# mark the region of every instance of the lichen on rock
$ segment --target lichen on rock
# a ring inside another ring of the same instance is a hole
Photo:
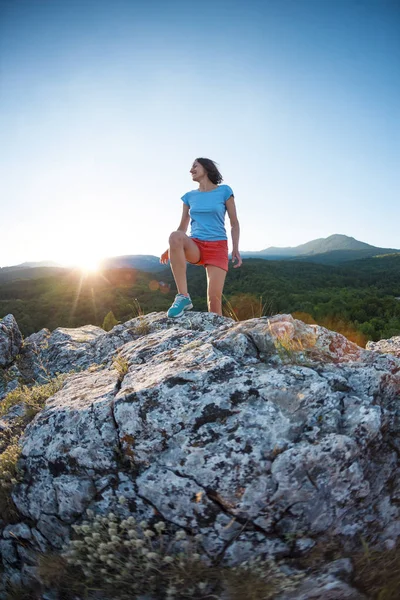
[[[14,488],[12,498],[20,514],[15,541],[8,529],[3,531],[4,567],[11,570],[25,563],[17,552],[19,538],[32,550],[59,551],[73,536],[73,526],[84,521],[87,509],[100,516],[118,510],[121,517],[165,522],[172,531],[181,528],[194,535],[202,535],[202,550],[210,561],[218,561],[231,567],[258,556],[292,564],[296,557],[305,557],[316,544],[341,543],[347,556],[358,549],[363,536],[376,549],[397,541],[400,535],[399,476],[400,436],[400,357],[360,348],[337,333],[281,315],[238,323],[213,314],[190,313],[177,320],[168,319],[164,313],[153,313],[117,326],[107,333],[94,327],[39,332],[25,341],[22,350],[23,374],[40,382],[42,367],[52,375],[77,369],[28,426],[20,441],[22,478]],[[342,581],[337,573],[323,571],[305,580],[297,598],[361,598],[348,581]],[[119,505],[121,494],[127,502]]]

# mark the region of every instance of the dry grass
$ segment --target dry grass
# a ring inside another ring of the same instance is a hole
[[[223,295],[223,315],[233,319],[236,321],[241,321],[254,318],[260,318],[268,314],[272,314],[272,306],[270,301],[263,302],[262,296],[258,297],[252,294],[245,293],[247,294],[237,294],[230,297],[229,299]]]
[[[27,587],[13,584],[6,585],[6,590],[4,600],[42,600],[42,596],[39,592]]]
[[[230,600],[272,600],[277,597],[278,593],[293,591],[305,576],[302,574],[287,576],[272,559],[263,560],[255,558],[254,560],[249,561],[231,569],[225,569],[223,575],[225,582],[225,587],[229,593]]]
[[[374,600],[399,600],[400,596],[400,546],[391,550],[381,551],[370,551],[364,543],[364,551],[352,557],[354,568],[354,582],[358,588]]]
[[[339,333],[344,336],[350,341],[354,342],[361,347],[365,347],[368,340],[367,336],[357,330],[355,326],[343,317],[331,316],[322,317],[316,321],[309,313],[298,311],[292,313],[293,318],[300,320],[307,324],[317,324],[330,330]]]
[[[132,317],[129,318],[134,318],[138,317],[143,316],[145,315],[144,311],[141,306],[137,298],[135,298],[130,306],[132,309]]]
[[[14,379],[14,375],[10,373],[10,370],[6,368],[0,367],[0,386],[4,387]],[[16,360],[20,357],[17,355]]]
[[[127,359],[118,353],[117,356],[113,358],[112,362],[113,364],[114,369],[118,372],[118,375],[119,381],[122,381],[127,373],[129,369],[129,365]]]
[[[146,335],[150,333],[151,329],[149,323],[142,317],[140,317],[134,331],[134,333],[140,336]]]
[[[353,568],[352,585],[370,600],[399,600],[400,596],[400,544],[395,549],[379,551],[370,549],[365,541],[361,539],[359,550],[350,554],[344,547],[339,539],[334,539],[328,542],[322,541],[316,544],[308,554],[297,561],[301,568],[313,571],[317,571],[328,563],[341,558],[350,558]]]
[[[59,600],[72,600],[82,595],[83,598],[87,597],[87,592],[86,587],[81,578],[77,576],[77,572],[76,567],[69,565],[66,559],[58,554],[48,553],[39,553],[37,564],[38,574],[45,587],[49,589],[57,590]]]
[[[7,523],[11,523],[14,522],[18,515],[18,513],[11,496],[14,485],[17,483],[21,476],[21,472],[18,468],[17,464],[20,457],[21,451],[20,447],[18,444],[18,438],[12,438],[9,442],[5,450],[0,455],[0,514],[3,521]]]
[[[298,364],[304,364],[306,362],[306,355],[311,353],[316,344],[317,338],[316,334],[308,334],[301,337],[291,337],[287,332],[277,336],[271,329],[274,344],[278,354],[282,361]]]
[[[13,406],[22,405],[25,407],[25,413],[30,420],[44,407],[46,400],[52,396],[61,389],[68,374],[59,374],[47,383],[33,386],[21,385],[9,393],[2,401],[0,405],[0,416],[4,416]]]

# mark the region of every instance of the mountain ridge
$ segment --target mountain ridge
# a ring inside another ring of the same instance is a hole
[[[356,251],[360,250],[383,253],[382,251],[391,253],[400,251],[395,249],[377,247],[357,240],[353,237],[342,234],[334,234],[325,238],[318,238],[294,247],[276,247],[272,246],[259,251],[243,251],[241,256],[264,257],[270,256],[273,257],[279,256],[286,257],[309,256],[316,254],[323,254],[327,252],[338,251]]]
[[[360,258],[367,258],[382,254],[393,254],[400,253],[400,249],[377,247],[343,234],[334,234],[325,238],[320,238],[292,247],[280,247],[272,246],[259,251],[241,251],[242,258],[260,258],[266,260],[310,260],[327,264],[337,264]],[[161,271],[169,267],[160,264],[158,255],[135,254],[133,255],[123,255],[105,258],[100,263],[100,269],[125,268],[138,269],[147,272]],[[52,261],[44,261],[36,262],[32,261],[10,266],[0,267],[0,275],[9,274],[34,268],[72,269],[76,267],[63,267]]]

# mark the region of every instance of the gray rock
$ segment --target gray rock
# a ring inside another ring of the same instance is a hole
[[[21,579],[22,585],[28,588],[32,586],[32,585],[36,585],[40,584],[40,578],[37,572],[37,566],[29,566],[24,564],[21,571]]]
[[[315,577],[309,577],[293,592],[279,596],[277,600],[367,600],[365,596],[346,583],[336,578],[332,575],[323,575]]]
[[[34,546],[41,552],[46,552],[49,548],[49,544],[46,539],[37,529],[33,528],[32,527],[31,532],[35,543]]]
[[[0,554],[4,567],[7,567],[7,565],[14,565],[18,563],[18,558],[15,547],[11,540],[0,539]]]
[[[353,567],[350,558],[342,558],[344,559],[339,559],[332,562],[325,566],[324,570],[326,573],[342,579],[348,580],[353,572]]]
[[[164,519],[173,532],[178,528],[203,535],[203,545],[210,558],[219,558],[232,565],[258,554],[282,560],[294,553],[306,555],[315,543],[344,539],[347,553],[359,550],[360,536],[368,537],[370,547],[383,548],[400,538],[400,480],[397,441],[400,437],[400,358],[390,355],[364,350],[337,333],[294,320],[289,314],[237,323],[211,314],[191,313],[176,321],[157,313],[119,325],[107,333],[92,327],[41,333],[29,341],[48,373],[66,372],[78,366],[83,371],[68,377],[63,388],[47,401],[45,407],[28,426],[21,441],[23,480],[14,488],[13,499],[22,517],[31,525],[32,545],[38,549],[58,549],[69,539],[72,524],[86,518],[86,508],[104,514],[112,510],[124,518],[129,514],[148,521]],[[344,563],[304,580],[298,594],[286,598],[362,598],[345,580],[348,575]],[[39,370],[27,353],[25,368],[37,374]],[[119,356],[126,369],[122,371],[112,360]],[[119,504],[121,494],[127,503]]]
[[[8,434],[6,438],[6,441],[11,434],[11,438],[14,425],[18,426],[18,423],[25,412],[25,408],[23,404],[16,404],[10,408],[10,409],[5,415],[0,418],[0,433]],[[0,446],[3,450],[5,449],[0,439]]]
[[[0,401],[8,394],[17,388],[20,382],[21,376],[21,372],[15,364],[7,368],[0,368]]]
[[[40,532],[49,543],[52,549],[61,550],[65,544],[69,541],[70,535],[70,531],[68,527],[62,523],[60,519],[55,516],[44,514],[43,513],[37,523],[37,527]]]
[[[59,373],[84,370],[94,363],[93,353],[94,343],[100,337],[105,335],[104,330],[98,327],[88,325],[76,329],[58,328],[51,333],[45,329],[38,333],[30,336],[25,340],[21,360],[21,368],[25,377],[28,381],[33,380],[41,382],[45,382],[51,377]]]
[[[1,578],[4,580],[0,580],[0,584],[1,588],[0,589],[3,593],[0,597],[5,600],[8,600],[5,590],[5,586],[15,586],[17,589],[22,586],[22,582],[21,571],[19,568],[13,568],[6,566],[6,574]]]
[[[397,357],[400,357],[400,336],[396,336],[386,340],[381,340],[377,342],[367,342],[366,349],[371,351],[384,353],[387,354],[392,354]]]
[[[26,523],[16,523],[18,524],[8,525],[3,529],[3,537],[7,539],[8,538],[14,539],[19,538],[25,540],[32,540],[32,535],[31,531],[29,527]]]
[[[36,566],[38,557],[37,550],[31,548],[28,544],[24,543],[17,543],[15,544],[18,556],[22,564],[25,565]]]
[[[0,367],[7,367],[11,364],[19,352],[22,344],[22,336],[15,319],[10,313],[2,319],[0,319]]]
[[[36,382],[37,383],[44,383],[48,380],[49,374],[47,371],[47,365],[44,354],[48,347],[48,340],[51,335],[50,331],[47,329],[42,329],[42,330],[25,338],[21,351],[21,355],[19,363],[19,367],[23,378],[28,383]]]
[[[23,375],[27,381],[37,381],[44,382],[57,373],[66,373],[85,370],[92,366],[97,366],[110,363],[120,348],[130,341],[146,336],[146,334],[169,329],[175,325],[162,313],[152,313],[142,317],[138,317],[117,326],[107,333],[101,328],[89,325],[78,328],[58,328],[51,332],[45,329],[26,338],[22,348],[20,366]],[[192,313],[180,319],[180,327],[184,327],[187,332],[212,331],[219,326],[225,328],[234,321],[212,314]]]

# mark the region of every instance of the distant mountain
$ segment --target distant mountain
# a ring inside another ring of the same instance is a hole
[[[77,268],[71,267],[62,267],[51,261],[44,261],[40,262],[27,262],[17,265],[0,268],[0,282],[11,281],[19,279],[33,279],[55,275],[69,272]],[[125,256],[113,257],[105,259],[101,262],[100,269],[104,270],[108,269],[129,268],[140,270],[146,272],[153,272],[162,271],[167,267],[159,263],[159,257],[148,255],[127,255]]]
[[[31,268],[40,267],[61,267],[63,266],[58,263],[53,261],[41,261],[37,262],[25,262],[20,264],[19,267],[23,267],[23,268],[27,267]]]
[[[0,268],[0,283],[2,283],[20,280],[37,279],[45,277],[61,275],[66,274],[67,269],[60,267],[20,267],[22,268],[16,267],[10,267]]]
[[[152,255],[126,255],[124,256],[112,257],[103,260],[100,265],[100,269],[127,268],[132,268],[148,272],[162,271],[167,266],[160,264],[160,258]]]
[[[294,261],[304,261],[330,265],[337,265],[344,262],[351,261],[382,255],[399,253],[400,249],[381,248],[359,241],[352,237],[339,234],[335,234],[325,238],[320,238],[295,247],[270,247],[260,251],[241,251],[242,258],[256,258],[273,261],[285,260]],[[30,279],[52,275],[62,271],[67,272],[73,267],[65,268],[52,261],[42,261],[40,262],[26,262],[18,265],[0,268],[0,281],[10,281],[16,279]],[[124,255],[104,259],[100,265],[100,269],[117,269],[128,268],[150,273],[163,272],[170,266],[161,265],[157,256],[151,255]]]
[[[335,234],[325,238],[320,238],[295,247],[270,247],[260,251],[250,252],[247,251],[241,252],[242,258],[260,258],[268,260],[291,260],[293,259],[306,260],[328,264],[337,264],[344,261],[370,257],[380,254],[390,254],[400,252],[400,250],[376,247],[366,243],[359,241],[352,237],[340,234]]]
[[[304,262],[304,261],[327,265],[339,265],[343,263],[356,262],[360,261],[362,259],[376,258],[383,255],[378,251],[381,249],[374,249],[373,253],[369,250],[336,250],[319,254],[301,255],[297,257],[292,257],[285,259],[294,262]],[[384,255],[386,256],[400,256],[400,254],[393,251]]]
[[[0,272],[10,272],[19,270],[23,270],[29,268],[34,268],[49,267],[60,268],[61,266],[60,264],[53,261],[41,261],[37,262],[26,262],[16,265],[9,266],[0,268]]]

